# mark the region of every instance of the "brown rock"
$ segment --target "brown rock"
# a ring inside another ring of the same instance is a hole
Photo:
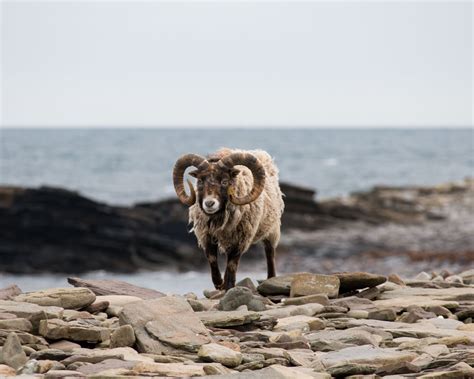
[[[2,349],[2,359],[4,363],[13,368],[17,369],[25,364],[28,360],[26,355],[21,346],[20,340],[15,332],[11,332],[8,336],[4,345]]]
[[[402,278],[399,275],[395,274],[390,274],[388,277],[388,281],[392,282],[393,283],[397,284],[401,286],[405,286],[406,285]]]
[[[61,307],[65,309],[80,309],[93,303],[95,299],[95,296],[93,292],[86,288],[54,288],[45,290],[20,294],[14,298],[15,301],[33,303],[42,306],[54,306]]]
[[[51,320],[41,320],[39,328],[39,334],[49,339],[66,339],[74,341],[85,341],[95,343],[101,342],[110,338],[110,329],[95,325],[91,321],[81,320],[68,322],[57,319],[53,319]]]
[[[135,336],[133,328],[131,325],[123,325],[113,331],[111,335],[110,344],[110,348],[120,347],[124,347],[133,346],[135,342]]]
[[[339,278],[340,282],[340,287],[339,292],[344,293],[359,289],[374,287],[383,283],[388,279],[384,276],[363,272],[343,272],[332,274]]]
[[[291,285],[290,297],[305,296],[319,294],[325,294],[329,297],[336,297],[339,289],[339,279],[335,276],[303,273],[294,275]]]
[[[8,365],[0,364],[0,377],[11,377],[16,376],[16,370]]]
[[[0,300],[10,300],[14,297],[22,293],[21,289],[16,285],[15,286],[14,284],[1,289],[0,290]]]

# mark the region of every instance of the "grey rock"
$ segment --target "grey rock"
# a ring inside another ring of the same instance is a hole
[[[286,296],[290,295],[291,283],[296,274],[288,274],[290,275],[277,276],[263,281],[257,288],[258,292],[265,296],[272,295],[286,295]]]
[[[247,277],[243,279],[236,283],[236,286],[241,287],[245,287],[251,290],[253,294],[257,293],[257,288],[251,279],[252,278]]]
[[[38,351],[31,354],[29,358],[31,359],[42,360],[53,360],[60,361],[67,358],[72,355],[72,353],[57,349],[54,349],[50,348],[52,349],[47,349]]]
[[[266,309],[266,308],[262,301],[257,298],[252,292],[251,290],[245,287],[235,287],[225,292],[227,293],[223,296],[218,305],[218,309],[225,311],[230,311],[235,310],[239,307],[243,305],[247,306],[248,310],[257,311],[261,311]]]
[[[437,317],[435,313],[426,311],[422,308],[418,306],[410,306],[407,308],[407,312],[403,313],[399,318],[398,321],[403,322],[410,323],[414,323],[421,319],[425,319]]]
[[[371,319],[389,321],[393,321],[397,318],[397,313],[392,309],[390,308],[386,308],[388,309],[376,310],[372,311],[368,313],[368,318]]]

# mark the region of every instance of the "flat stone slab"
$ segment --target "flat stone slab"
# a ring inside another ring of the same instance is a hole
[[[296,305],[292,305],[277,307],[260,312],[259,312],[262,317],[273,317],[278,319],[287,317],[300,315],[313,316],[320,313],[324,311],[325,307],[323,305],[316,303],[308,303],[310,304]]]
[[[170,363],[147,363],[141,362],[136,365],[131,372],[138,375],[143,374],[153,374],[157,376],[186,377],[201,376],[205,376],[204,366],[196,364]]]
[[[198,352],[198,356],[202,359],[206,361],[216,362],[221,364],[227,367],[235,367],[241,364],[242,360],[242,354],[227,347],[216,343],[210,343],[205,345],[201,346]]]
[[[61,307],[65,309],[81,309],[93,303],[96,298],[95,294],[90,290],[86,288],[53,288],[39,291],[24,293],[19,295],[14,298],[15,301],[33,303],[42,306],[54,306]]]
[[[160,354],[173,352],[177,349],[183,349],[193,351],[197,350],[202,344],[210,342],[207,330],[196,313],[192,309],[186,299],[176,296],[166,296],[161,298],[145,300],[125,305],[119,316],[120,325],[131,325],[134,329],[137,346],[140,352]]]
[[[329,275],[303,273],[294,275],[293,279],[291,283],[290,297],[305,296],[319,294],[325,294],[329,297],[336,297],[339,292],[340,281],[337,276]]]
[[[394,322],[366,319],[350,319],[344,324],[349,328],[353,327],[366,326],[374,328],[388,332],[392,334],[394,338],[401,337],[411,337],[418,338],[433,337],[437,338],[452,337],[465,337],[474,343],[474,332],[449,329],[444,329],[436,327],[433,323],[425,323],[427,322],[411,324],[400,322]]]
[[[36,328],[40,320],[44,319],[61,318],[63,314],[63,308],[52,306],[40,306],[36,304],[30,303],[13,301],[9,300],[0,300],[0,312],[5,313],[13,314],[19,318],[24,318],[28,320],[32,323]]]
[[[323,364],[326,368],[338,365],[345,364],[368,364],[381,367],[385,365],[403,362],[410,362],[418,356],[416,353],[410,352],[399,351],[393,348],[381,348],[368,345],[362,346],[350,347],[335,351],[326,353],[320,357]]]
[[[425,299],[451,301],[455,302],[464,301],[474,301],[474,287],[452,288],[430,288],[408,287],[397,286],[395,290],[386,291],[380,294],[378,298],[380,300],[384,300],[398,298],[424,297]]]
[[[145,327],[148,333],[162,342],[175,348],[195,352],[203,345],[211,342],[208,330],[200,320],[194,313],[188,313],[183,313],[168,315],[163,315],[157,320],[151,321],[146,324]]]
[[[440,306],[444,307],[448,309],[454,309],[459,307],[459,302],[453,300],[443,299],[432,299],[426,296],[407,296],[405,297],[398,297],[390,298],[383,300],[374,300],[373,303],[374,306],[379,309],[388,309],[405,310],[411,306],[418,306],[423,308],[427,308],[431,307]]]
[[[56,340],[65,339],[79,342],[83,341],[95,343],[104,341],[110,339],[110,329],[97,325],[97,320],[79,320],[67,322],[59,319],[54,319],[50,320],[40,320],[39,333],[46,338]]]
[[[304,337],[310,342],[312,350],[319,351],[331,351],[340,350],[344,348],[352,346],[365,345],[379,346],[380,342],[382,341],[382,337],[364,330],[357,328],[349,328],[351,329],[339,330],[324,330],[308,334]]]
[[[75,277],[71,277],[67,279],[70,284],[76,287],[82,287],[89,288],[95,295],[124,295],[135,296],[144,299],[152,299],[166,296],[165,294],[155,290],[133,285],[129,283],[117,280],[88,280]]]
[[[204,376],[203,379],[269,379],[331,379],[331,374],[320,372],[315,372],[312,368],[298,367],[287,367],[277,364],[275,364],[268,367],[258,370],[227,374],[216,376]]]
[[[247,324],[260,319],[260,314],[256,312],[250,311],[241,311],[237,310],[235,311],[215,311],[201,312],[197,313],[200,319],[206,326],[215,327],[228,327],[242,325]]]

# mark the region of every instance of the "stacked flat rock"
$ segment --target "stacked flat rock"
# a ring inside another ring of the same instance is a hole
[[[227,293],[209,290],[202,299],[192,292],[183,296],[171,295],[117,281],[89,281],[76,278],[69,279],[75,287],[57,288],[25,293],[14,285],[0,291],[4,296],[0,303],[0,377],[20,375],[44,378],[89,377],[93,378],[186,377],[245,379],[359,377],[474,378],[474,287],[471,270],[454,275],[449,273],[421,273],[414,278],[404,280],[394,274],[388,277],[362,272],[323,275],[305,272],[283,275],[260,282],[258,286],[248,277]]]

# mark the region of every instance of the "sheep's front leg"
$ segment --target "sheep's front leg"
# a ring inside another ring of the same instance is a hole
[[[267,278],[270,278],[275,276],[276,275],[275,262],[275,248],[271,242],[271,241],[267,239],[268,240],[264,240],[264,247],[266,256],[267,266]]]
[[[206,243],[205,253],[207,258],[210,265],[212,278],[213,283],[216,289],[221,289],[223,282],[221,274],[218,263],[218,247],[216,244],[212,243],[210,239]]]
[[[236,278],[236,274],[238,267],[241,255],[240,250],[233,248],[227,254],[227,264],[225,273],[224,278],[224,289],[227,291],[235,286]]]

